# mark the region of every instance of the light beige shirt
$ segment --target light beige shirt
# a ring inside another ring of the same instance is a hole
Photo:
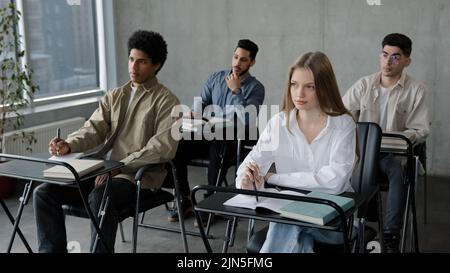
[[[404,133],[410,137],[412,141],[418,143],[423,142],[429,133],[429,123],[427,101],[427,95],[428,91],[425,85],[404,72],[398,82],[389,93],[386,116],[386,132],[400,132]],[[379,100],[381,85],[381,72],[379,72],[360,79],[347,91],[343,98],[343,102],[348,109],[355,117],[359,122],[371,122],[380,123]]]
[[[101,157],[112,148],[111,159],[123,162],[124,166],[116,177],[124,178],[133,182],[136,172],[141,166],[151,163],[162,163],[171,160],[175,155],[178,143],[171,135],[171,128],[176,118],[171,116],[172,108],[180,103],[178,98],[168,89],[153,78],[137,88],[136,92],[130,103],[131,82],[109,92],[101,99],[99,106],[82,128],[69,135],[67,139],[72,152],[86,151],[103,144],[97,157]],[[166,174],[163,163],[158,168],[146,173],[141,182],[143,188],[159,188],[162,184]]]

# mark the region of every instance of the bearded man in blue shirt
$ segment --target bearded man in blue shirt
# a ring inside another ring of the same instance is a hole
[[[211,116],[208,110],[215,109],[222,110],[219,115],[234,122],[232,139],[229,138],[230,134],[224,133],[223,140],[217,139],[210,141],[201,140],[195,141],[181,140],[174,160],[177,170],[177,178],[180,184],[180,190],[183,197],[182,204],[183,215],[188,216],[192,211],[189,183],[187,177],[187,164],[193,158],[209,158],[208,175],[208,185],[215,185],[217,180],[222,181],[226,175],[227,169],[236,161],[237,137],[240,131],[246,133],[246,140],[250,134],[249,130],[256,122],[256,115],[264,100],[265,92],[264,85],[249,73],[250,69],[255,63],[258,47],[255,43],[247,39],[243,39],[238,42],[233,54],[231,69],[227,69],[212,73],[204,84],[201,95],[202,113],[197,113],[192,110],[183,115],[192,118],[201,114],[205,117]],[[169,216],[168,221],[178,221],[178,210],[173,210]],[[218,177],[222,155],[223,159],[222,171],[219,180]],[[249,113],[248,109],[254,109],[255,116]]]

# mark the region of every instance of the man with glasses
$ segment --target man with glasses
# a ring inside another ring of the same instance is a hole
[[[343,98],[343,102],[359,122],[375,122],[379,124],[383,132],[400,132],[406,134],[413,143],[424,142],[429,132],[429,125],[427,103],[426,99],[428,91],[426,86],[421,82],[413,78],[403,71],[411,62],[412,41],[407,36],[397,33],[392,33],[383,38],[382,45],[382,51],[380,55],[380,72],[361,78],[347,91]],[[401,159],[391,154],[383,154],[380,158],[379,168],[387,175],[389,182],[389,191],[387,197],[386,212],[384,226],[385,245],[387,252],[398,252],[407,190],[407,186],[403,182],[403,169]]]

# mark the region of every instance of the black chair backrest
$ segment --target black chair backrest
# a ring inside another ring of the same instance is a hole
[[[366,122],[357,122],[357,132],[359,151],[359,159],[358,163],[355,167],[351,180],[352,186],[355,192],[362,193],[366,201],[364,205],[358,210],[358,217],[370,218],[372,220],[378,219],[377,212],[376,199],[374,198],[379,190],[379,181],[377,180],[378,166],[382,134],[381,129],[378,124]]]
[[[382,132],[380,127],[376,123],[364,122],[357,122],[357,134],[359,150],[359,160],[352,175],[351,182],[352,186],[356,192],[363,193],[371,193],[376,189],[377,185],[376,174],[377,174],[378,162],[380,151],[381,140]]]

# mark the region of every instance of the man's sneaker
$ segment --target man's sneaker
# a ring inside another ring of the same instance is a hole
[[[181,201],[181,205],[183,213],[184,219],[185,219],[191,215],[192,215],[193,210],[192,203],[189,199],[184,199]],[[175,208],[174,209],[170,211],[170,215],[168,217],[168,221],[171,222],[178,222],[179,220],[178,210],[179,209]]]
[[[384,244],[386,251],[386,253],[399,253],[400,235],[397,233],[385,233],[383,234],[384,240]]]

